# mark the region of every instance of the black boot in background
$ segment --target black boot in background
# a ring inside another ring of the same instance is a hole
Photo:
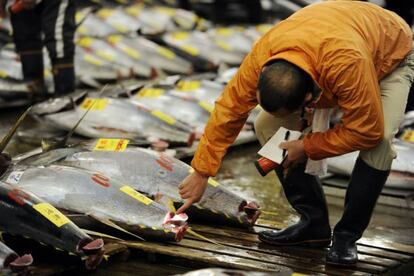
[[[331,240],[331,229],[329,224],[329,220],[327,206],[325,196],[320,183],[318,177],[313,176],[305,173],[305,163],[291,169],[285,179],[283,175],[283,168],[278,168],[276,171],[284,190],[287,199],[291,205],[300,215],[300,221],[297,223],[281,231],[263,231],[259,233],[259,239],[264,242],[276,245],[308,245],[314,247],[324,247],[329,245]]]
[[[366,164],[362,159],[358,158],[354,167],[349,185],[345,197],[345,209],[342,217],[335,227],[333,235],[333,243],[326,257],[326,262],[330,264],[339,265],[353,265],[358,262],[357,253],[356,241],[361,238],[364,231],[367,227],[371,218],[376,202],[385,183],[390,171],[383,171],[375,169]]]
[[[30,92],[30,100],[35,103],[47,99],[48,95],[46,87],[44,81],[44,71],[43,58],[42,51],[28,51],[20,54],[20,58],[22,66],[23,77],[25,82],[26,82]]]
[[[74,92],[75,90],[75,72],[73,63],[65,63],[63,64],[55,64],[53,67],[53,74],[55,93],[54,97],[58,97]]]

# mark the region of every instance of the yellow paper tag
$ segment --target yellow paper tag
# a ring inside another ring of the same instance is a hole
[[[139,98],[156,98],[164,94],[165,92],[165,90],[164,89],[154,88],[144,88],[143,90],[142,88],[136,96]]]
[[[179,46],[182,50],[183,50],[191,55],[196,56],[199,54],[199,50],[196,48],[190,45],[184,44]]]
[[[108,103],[108,99],[94,98],[86,98],[82,103],[79,108],[86,109],[96,110],[100,111],[105,109]]]
[[[112,36],[108,36],[107,39],[109,43],[114,44],[118,43],[122,40],[122,36],[118,35],[110,35]]]
[[[157,50],[157,52],[168,59],[172,59],[176,57],[175,53],[168,49],[163,47],[158,47]]]
[[[83,19],[84,15],[84,14],[80,12],[76,12],[75,16],[75,20],[77,24],[78,23]]]
[[[220,185],[217,181],[211,178],[209,178],[208,183],[209,184],[214,187],[216,187]]]
[[[232,51],[232,47],[227,43],[221,40],[217,40],[216,43],[216,45],[220,47],[222,49],[226,51]]]
[[[172,34],[172,37],[176,40],[184,40],[188,38],[189,37],[189,33],[187,32],[176,32]]]
[[[114,22],[110,24],[118,31],[122,33],[125,33],[129,31],[129,28],[123,24],[117,23],[118,22]]]
[[[51,205],[47,203],[39,203],[32,206],[34,209],[50,221],[58,227],[60,227],[68,223],[70,220],[54,207]]]
[[[103,50],[99,50],[95,52],[97,56],[101,57],[102,58],[111,62],[114,62],[115,61],[115,57],[114,56],[111,52]]]
[[[402,140],[412,142],[414,142],[414,130],[405,130],[402,136]]]
[[[103,62],[92,55],[88,54],[85,54],[83,57],[83,59],[87,62],[97,66],[102,66],[103,64]]]
[[[93,150],[96,151],[113,151],[120,152],[125,151],[129,142],[129,140],[127,139],[103,139],[103,138],[98,140]]]
[[[0,78],[6,78],[8,75],[6,71],[0,70]]]
[[[201,85],[201,82],[197,80],[192,80],[188,81],[179,81],[177,85],[178,90],[183,91],[191,91],[199,89]]]
[[[142,203],[146,205],[150,205],[153,201],[140,193],[131,187],[126,185],[120,188],[120,190],[126,194],[134,198]]]
[[[80,39],[79,39],[77,43],[78,45],[83,47],[87,47],[91,46],[92,42],[93,44],[93,39],[89,37],[85,37]]]
[[[159,110],[155,110],[151,112],[152,115],[160,119],[168,124],[173,125],[176,123],[176,120],[172,117],[166,114]]]
[[[142,10],[143,9],[143,5],[141,2],[140,4],[136,4],[129,7],[124,10],[129,14],[134,16],[138,16]]]
[[[222,36],[229,36],[233,34],[233,30],[229,28],[217,28],[216,31],[216,33]]]
[[[261,24],[257,26],[256,27],[256,28],[259,32],[264,33],[265,33],[269,30],[270,30],[273,25],[269,24]]]
[[[112,14],[114,11],[115,10],[107,9],[103,8],[105,9],[100,9],[97,13],[98,16],[103,18],[105,19],[112,15]]]
[[[121,50],[129,56],[135,59],[139,59],[140,57],[140,55],[138,51],[132,48],[127,45],[121,44],[120,47]]]
[[[210,113],[212,113],[214,109],[214,105],[205,101],[200,101],[199,104],[200,108],[201,106],[202,108]]]

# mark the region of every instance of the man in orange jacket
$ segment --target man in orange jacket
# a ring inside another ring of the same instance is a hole
[[[333,231],[333,242],[326,258],[328,263],[353,266],[357,261],[356,243],[368,225],[377,199],[390,171],[392,161],[396,156],[391,142],[403,117],[407,97],[414,75],[414,55],[412,51],[412,34],[407,24],[395,14],[370,3],[362,2],[336,1],[314,4],[304,8],[276,25],[255,44],[250,54],[246,57],[236,75],[229,83],[217,101],[192,162],[195,171],[182,182],[179,188],[181,196],[187,201],[177,212],[182,212],[192,204],[200,200],[206,188],[208,177],[216,175],[223,157],[243,126],[250,112],[259,102],[265,111],[260,114],[255,124],[257,138],[263,145],[281,125],[291,129],[300,129],[300,111],[306,106],[321,108],[338,106],[343,112],[342,122],[326,132],[315,132],[305,135],[303,139],[280,144],[289,153],[283,167],[289,167],[289,172],[285,177],[280,168],[277,172],[288,200],[301,216],[300,222],[281,231],[262,231],[258,237],[264,242],[280,245],[300,244],[318,246],[328,246],[332,237],[325,198],[317,177],[304,173],[306,159],[318,160],[358,150],[360,154],[354,168],[345,199],[345,207],[343,215]]]

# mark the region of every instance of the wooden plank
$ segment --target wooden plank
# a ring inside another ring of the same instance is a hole
[[[325,264],[326,249],[317,249],[295,246],[274,246],[263,243],[243,240],[239,240],[236,235],[229,237],[225,237],[206,232],[200,232],[205,236],[224,245],[241,249],[255,251],[295,259],[302,259],[320,264]],[[380,258],[360,253],[359,258],[360,263],[357,265],[363,267],[365,263],[383,267],[387,269],[393,268],[398,266],[402,263],[396,260]],[[201,239],[190,237],[185,238],[201,240]]]
[[[282,266],[269,263],[264,263],[254,260],[226,255],[222,255],[200,249],[187,248],[173,244],[167,244],[148,242],[122,242],[130,248],[141,250],[146,252],[162,254],[168,255],[174,257],[183,258],[201,263],[208,264],[212,266],[216,266],[239,269],[272,272],[281,272],[287,269]]]
[[[364,272],[377,274],[386,272],[386,270],[382,267],[371,265],[365,265],[357,268],[362,270],[359,271],[344,269],[339,269],[336,267],[327,266],[324,264],[319,264],[310,258],[309,260],[302,258],[291,258],[281,257],[276,255],[264,253],[248,249],[240,249],[233,247],[219,245],[193,240],[184,240],[180,242],[179,246],[195,249],[202,248],[203,251],[208,251],[216,253],[214,254],[226,255],[243,258],[244,261],[246,259],[259,261],[265,263],[269,263],[277,265],[287,266],[296,271],[308,273],[319,273],[331,275],[348,275],[351,273],[357,273]]]
[[[257,237],[257,234],[253,232],[251,233],[244,232],[238,229],[234,229],[222,227],[218,228],[204,225],[192,225],[193,229],[203,234],[212,233],[218,236],[221,236],[231,238],[236,236],[238,239],[243,241],[260,242]],[[382,250],[378,248],[375,248],[367,246],[360,246],[359,244],[358,248],[360,253],[362,253],[366,255],[370,255],[376,257],[399,261],[406,262],[413,260],[413,258],[409,255],[387,251]]]

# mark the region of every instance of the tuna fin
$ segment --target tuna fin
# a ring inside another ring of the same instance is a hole
[[[30,105],[30,107],[26,109],[26,110],[23,114],[22,113],[18,119],[11,128],[3,139],[1,140],[0,145],[0,152],[1,154],[10,141],[14,134],[21,124],[27,115],[30,111],[32,107]]]
[[[208,242],[212,243],[216,245],[221,245],[221,244],[200,234],[195,232],[191,227],[188,227],[187,232],[188,233],[193,236],[201,239]]]
[[[124,241],[124,240],[114,236],[110,235],[95,231],[86,229],[80,229],[83,231],[88,234],[92,236],[95,236],[105,238],[113,239],[119,241]]]
[[[125,229],[120,226],[119,226],[113,222],[108,219],[102,219],[98,217],[90,215],[91,217],[100,222],[108,226],[118,230],[122,232],[126,233],[136,238],[137,238],[142,241],[146,241],[143,238]]]

